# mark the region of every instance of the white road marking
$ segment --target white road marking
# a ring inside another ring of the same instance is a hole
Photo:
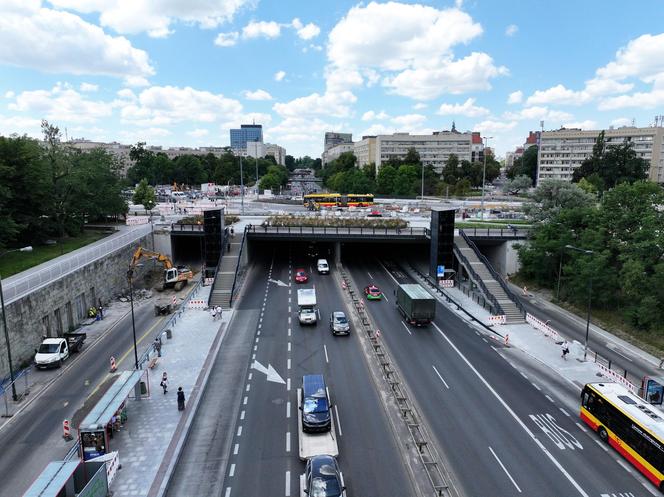
[[[383,293],[383,297],[385,300],[386,301],[389,303],[389,301],[386,295],[384,294]]]
[[[606,446],[606,443],[600,440],[595,439],[594,441],[606,452],[608,452],[608,450]]]
[[[239,451],[239,444],[235,444],[234,449],[234,455],[237,455]]]
[[[327,364],[328,362],[329,364],[329,359],[327,349],[325,344],[324,346],[324,351]]]
[[[489,449],[494,457],[498,462],[513,484],[519,493],[523,492],[521,490],[502,462],[498,457],[490,446],[489,445]]]
[[[484,337],[482,337],[482,340],[486,343],[488,343],[487,339]]]
[[[256,354],[254,354],[256,353],[252,354],[252,360],[255,360]]]
[[[246,386],[246,387],[245,391],[248,392],[250,391],[251,384],[250,386],[249,382]]]
[[[627,472],[632,473],[632,471],[631,469],[622,459],[616,458],[616,460]]]
[[[370,272],[367,271],[367,275],[368,274],[370,279],[373,280],[373,277]]]
[[[288,320],[289,327],[291,324],[291,318],[289,315]]]
[[[259,331],[262,327],[262,324],[259,324],[258,327]]]
[[[437,369],[433,364],[432,367],[439,378],[445,386],[445,387],[449,389],[450,388],[448,384],[445,381]]]
[[[566,416],[569,417],[571,417],[569,413],[564,409],[562,407],[558,409]]]
[[[342,436],[342,432],[339,414],[338,411],[336,403],[334,406],[334,410],[336,415],[337,421],[337,429],[339,433],[339,436]]]
[[[292,311],[292,309],[290,305],[288,307],[288,313],[291,313]]]
[[[257,335],[260,336],[261,332],[260,328],[257,332]]]
[[[631,362],[633,362],[633,360],[629,357],[618,351],[617,346],[611,342],[607,342],[606,345],[610,350]]]
[[[526,379],[528,379],[528,376],[524,373],[521,371],[518,372]]]
[[[287,348],[288,352],[291,352],[291,342],[289,341],[287,345]]]
[[[290,338],[291,334],[291,329],[289,326],[288,331],[288,333],[287,333]]]
[[[232,465],[231,463],[229,474],[230,477],[233,477],[235,472],[235,468],[236,466],[234,462]]]
[[[578,423],[575,423],[577,427],[585,433],[588,433],[588,430],[581,424],[577,422]]]
[[[288,303],[291,304],[292,299],[290,296],[288,299]]]
[[[289,418],[291,417],[291,403],[289,400],[286,404],[286,417]]]
[[[225,497],[230,497],[231,493],[231,487],[228,487],[226,488]]]
[[[241,436],[242,432],[242,426],[241,424],[238,428],[236,436]]]
[[[539,391],[541,391],[541,388],[536,384],[531,382],[532,385]]]
[[[286,432],[286,452],[290,452],[291,450],[291,436],[290,432]]]
[[[250,372],[248,376],[248,381],[251,381],[253,376],[253,372]]]
[[[534,442],[576,489],[581,496],[588,497],[589,496],[551,453],[546,448],[538,439],[535,435],[523,422],[507,403],[463,354],[442,331],[434,321],[433,326],[444,339],[454,350],[480,380],[503,406],[516,422],[531,438]]]
[[[291,370],[289,369],[291,369],[291,360],[289,357],[287,360],[287,369]]]
[[[248,396],[245,396],[243,400],[243,405],[247,405],[248,401]]]
[[[291,389],[291,382],[290,378],[287,378],[287,391],[290,391]]]
[[[258,343],[259,341],[259,337],[257,336],[255,340],[255,343]]]
[[[545,396],[551,403],[555,403],[554,399],[552,398],[547,394]]]
[[[412,333],[407,325],[402,321],[400,321],[401,323],[409,334],[410,335],[412,336]]]
[[[240,420],[244,420],[245,416],[245,410],[242,410],[240,416]]]
[[[290,497],[291,493],[290,486],[291,488],[291,476],[290,471],[286,471],[285,474],[285,495],[286,497]]]
[[[255,345],[254,344],[253,350],[254,352],[257,351],[257,347],[259,346]]]

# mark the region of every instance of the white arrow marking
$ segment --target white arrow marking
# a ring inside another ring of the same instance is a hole
[[[267,368],[259,362],[255,360],[252,365],[252,368],[262,373],[266,374],[267,380],[278,383],[285,384],[285,382],[273,367],[269,363]]]
[[[288,286],[288,285],[280,280],[276,280],[269,278],[268,280],[269,282],[277,284],[279,286],[284,287]]]

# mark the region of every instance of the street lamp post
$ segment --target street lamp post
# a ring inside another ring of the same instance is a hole
[[[11,353],[11,349],[7,325],[5,304],[4,303],[4,298],[2,286],[2,279],[0,276],[0,303],[2,311],[4,333],[6,342],[8,361],[10,376],[10,380],[12,387],[12,399],[16,402],[18,399],[16,388],[14,382],[14,376]],[[1,255],[5,255],[7,253],[20,251],[21,252],[30,252],[33,250],[31,245],[17,249],[4,251]]]
[[[422,162],[421,167],[421,199],[423,202],[424,198],[424,165]]]
[[[131,313],[132,323],[133,341],[135,360],[135,369],[138,370],[138,366],[137,345],[136,339],[135,318],[134,314],[133,291],[133,276],[134,268],[131,266],[127,272],[127,277],[129,285],[130,293],[130,299]]]
[[[239,159],[240,168],[241,176],[241,214],[244,215],[244,195],[243,174],[242,157],[240,154]]]
[[[488,140],[494,137],[483,137],[484,142],[483,159],[484,157],[483,166],[483,175],[482,186],[481,209],[481,219],[484,220],[484,212],[485,190],[486,167],[487,149]]]
[[[588,298],[587,317],[585,338],[584,349],[584,362],[587,357],[587,353],[589,336],[589,332],[591,313],[592,282],[592,271],[588,281]],[[591,250],[582,249],[571,245],[566,245],[565,248],[588,255],[592,255],[594,252]]]
[[[257,200],[259,197],[259,185],[258,187],[259,182],[258,165],[258,154],[257,154],[255,163],[256,171],[256,188]]]

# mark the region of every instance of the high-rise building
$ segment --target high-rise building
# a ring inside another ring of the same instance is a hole
[[[579,167],[584,160],[592,155],[593,147],[601,130],[560,129],[556,131],[546,131],[542,133],[540,156],[538,166],[538,182],[547,179],[572,180],[573,171]],[[628,142],[632,143],[637,156],[647,160],[650,165],[648,176],[651,181],[664,183],[664,127],[649,127],[645,128],[627,127],[622,127],[615,129],[611,128],[605,131],[606,146],[618,145]]]
[[[324,152],[328,151],[332,147],[339,144],[344,143],[352,143],[352,133],[346,133],[326,132],[324,140]]]
[[[245,150],[247,147],[247,142],[258,142],[263,143],[262,125],[258,124],[242,124],[240,129],[230,129],[230,145],[233,150]]]
[[[376,162],[376,144],[377,136],[363,136],[361,140],[354,143],[353,152],[357,159],[357,166],[362,167],[368,164]]]

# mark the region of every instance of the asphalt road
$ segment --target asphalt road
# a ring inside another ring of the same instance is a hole
[[[303,374],[318,373],[324,374],[332,399],[340,454],[339,461],[349,494],[366,497],[390,495],[416,495],[379,396],[368,370],[356,335],[335,337],[331,335],[327,321],[330,311],[344,309],[340,291],[332,275],[312,274],[310,282],[299,287],[315,287],[322,319],[317,326],[300,327],[296,315],[297,286],[292,281],[295,266],[309,268],[314,262],[294,254],[290,265],[288,252],[276,253],[274,260],[255,261],[261,268],[248,283],[237,312],[256,315],[252,323],[239,329],[233,322],[232,334],[236,329],[251,335],[243,355],[252,355],[241,368],[240,399],[233,414],[234,421],[229,440],[221,431],[209,426],[205,428],[219,443],[206,444],[209,453],[219,454],[217,447],[228,446],[228,456],[219,455],[218,467],[225,467],[224,482],[220,492],[209,485],[210,493],[199,493],[195,495],[252,496],[299,496],[299,475],[304,472],[304,463],[298,459],[297,392]],[[266,374],[249,367],[254,359],[265,367],[272,366],[286,383],[267,381]],[[220,412],[203,410],[214,403],[206,403],[204,398],[197,416],[202,419],[216,416],[227,420],[229,406]],[[198,437],[194,429],[189,437]],[[187,460],[187,451],[180,459]]]
[[[381,339],[386,343],[434,437],[468,496],[498,495],[503,496],[531,495],[540,497],[622,495],[642,495],[654,489],[614,452],[598,442],[595,434],[581,426],[577,412],[569,409],[569,399],[559,400],[560,388],[551,391],[517,369],[518,363],[506,361],[500,344],[480,334],[442,304],[438,304],[435,325],[425,328],[406,327],[394,306],[393,290],[397,284],[376,261],[360,261],[347,265],[359,288],[372,281],[382,289],[387,298],[380,302],[370,302],[366,304],[381,332]]]
[[[23,494],[49,462],[62,459],[74,442],[65,442],[62,436],[62,423],[65,418],[71,420],[75,412],[83,406],[83,402],[109,374],[109,356],[126,357],[122,362],[118,362],[118,370],[133,369],[133,345],[131,316],[127,315],[117,323],[113,329],[92,346],[86,343],[82,352],[74,355],[63,366],[63,374],[44,390],[21,412],[0,430],[0,497],[15,497]],[[137,340],[141,337],[165,318],[154,318],[152,305],[135,306]],[[147,340],[139,345],[139,355],[152,341]],[[35,371],[31,374],[39,375],[41,371]]]

